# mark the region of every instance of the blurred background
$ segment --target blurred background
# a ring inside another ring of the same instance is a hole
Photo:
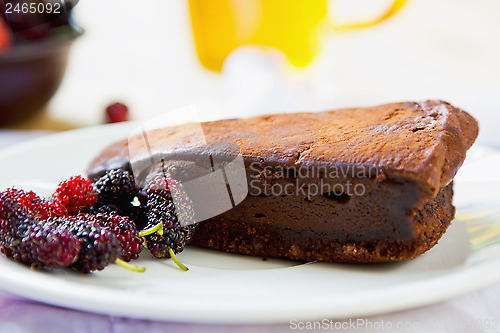
[[[183,106],[201,102],[208,105],[202,119],[242,117],[263,113],[314,111],[343,107],[365,106],[407,100],[443,99],[472,113],[481,122],[480,142],[499,146],[500,92],[500,0],[409,0],[392,17],[368,28],[337,31],[323,22],[317,29],[318,46],[311,61],[298,67],[293,65],[282,52],[275,49],[247,46],[237,48],[226,57],[221,69],[214,71],[203,66],[198,59],[188,1],[85,0],[79,2],[73,11],[74,22],[86,31],[72,45],[65,76],[59,89],[42,113],[11,126],[11,128],[61,130],[103,123],[104,111],[109,104],[119,101],[129,105],[131,120],[147,119]],[[393,0],[328,0],[328,18],[338,23],[363,21],[382,15],[392,4]],[[253,9],[248,6],[230,14],[241,21],[250,22]],[[214,11],[200,14],[194,26],[218,15],[214,6]],[[277,22],[285,22],[284,16],[276,15]],[[190,11],[203,11],[193,7],[193,0]]]

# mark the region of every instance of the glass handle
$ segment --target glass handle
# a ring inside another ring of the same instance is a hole
[[[331,20],[329,22],[332,28],[336,31],[344,31],[356,29],[361,28],[365,28],[370,27],[379,23],[387,19],[392,16],[402,8],[408,0],[394,0],[392,6],[381,16],[377,18],[362,22],[353,23],[339,24]]]

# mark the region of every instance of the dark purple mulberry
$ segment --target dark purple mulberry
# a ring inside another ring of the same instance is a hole
[[[98,179],[94,185],[97,193],[97,206],[101,206],[109,204],[115,204],[121,206],[131,205],[131,202],[136,195],[137,191],[134,178],[129,172],[121,169],[114,169],[106,172],[102,177]]]
[[[15,196],[13,191],[5,191],[0,194],[0,244],[1,250],[7,257],[19,262],[39,268],[62,268],[67,267],[75,261],[79,253],[80,247],[80,243],[78,239],[65,230],[60,230],[56,224],[45,221],[41,221],[34,216],[30,215],[27,208],[20,203]]]
[[[127,262],[134,259],[137,259],[142,249],[142,238],[139,237],[134,222],[130,220],[126,217],[114,214],[109,215],[100,213],[95,215],[87,214],[82,214],[79,218],[98,224],[115,235],[121,246],[121,254],[119,258]]]
[[[173,179],[165,178],[158,180],[157,178],[151,186],[145,190],[147,194],[147,214],[146,212],[147,222],[145,229],[152,228],[162,222],[162,231],[146,235],[146,244],[155,258],[170,258],[169,248],[176,254],[182,252],[184,248],[189,242],[193,233],[195,228],[194,221],[194,212],[192,206],[192,202],[183,189],[181,184]],[[176,202],[174,203],[172,193],[175,193]],[[161,186],[163,180],[167,186]]]
[[[81,246],[79,239],[73,235],[67,230],[60,229],[57,224],[44,221],[40,223],[34,224],[27,231],[18,248],[17,255],[21,257],[22,263],[36,267],[42,267],[55,269],[69,267],[77,260]]]
[[[47,220],[59,224],[60,228],[64,228],[77,237],[81,243],[81,249],[77,261],[71,267],[75,270],[84,273],[89,273],[96,270],[102,270],[109,264],[114,262],[121,254],[121,247],[117,238],[113,233],[97,224],[86,220],[79,215],[75,217],[61,218],[54,218]]]

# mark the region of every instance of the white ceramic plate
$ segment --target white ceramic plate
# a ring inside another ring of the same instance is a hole
[[[500,177],[495,169],[500,163],[500,155],[494,150],[478,147],[470,151],[468,160],[456,178],[455,199],[458,216],[468,214],[468,220],[455,220],[439,244],[429,252],[410,262],[376,265],[347,265],[320,263],[301,264],[285,260],[268,260],[201,249],[189,248],[179,255],[180,260],[190,268],[189,272],[180,271],[171,260],[154,260],[145,252],[137,263],[148,268],[144,274],[134,273],[113,265],[100,272],[89,275],[83,275],[69,271],[38,272],[0,256],[0,285],[3,289],[33,299],[56,305],[95,312],[133,317],[179,321],[232,323],[253,322],[287,322],[292,319],[302,320],[363,316],[429,304],[480,288],[500,280],[500,245],[494,244],[478,250],[472,248],[470,240],[477,240],[476,233],[485,225],[492,223],[499,214],[490,210],[499,207]],[[87,164],[98,151],[109,143],[129,135],[131,124],[102,126],[64,133],[29,142],[0,152],[0,188],[15,185],[34,188],[43,192],[45,183],[57,184],[61,180],[72,175],[83,173]],[[471,215],[478,211],[486,214]]]

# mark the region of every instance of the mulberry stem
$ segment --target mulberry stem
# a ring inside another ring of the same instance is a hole
[[[180,269],[184,271],[188,271],[189,269],[179,261],[171,247],[168,250],[171,257],[176,264]]]
[[[163,222],[159,222],[158,224],[150,228],[143,230],[139,232],[139,237],[143,237],[147,236],[156,232],[161,232],[160,236],[161,235],[163,234]]]
[[[135,272],[141,273],[145,271],[146,269],[145,267],[141,267],[132,265],[120,259],[116,259],[115,264],[116,264],[128,270]]]

